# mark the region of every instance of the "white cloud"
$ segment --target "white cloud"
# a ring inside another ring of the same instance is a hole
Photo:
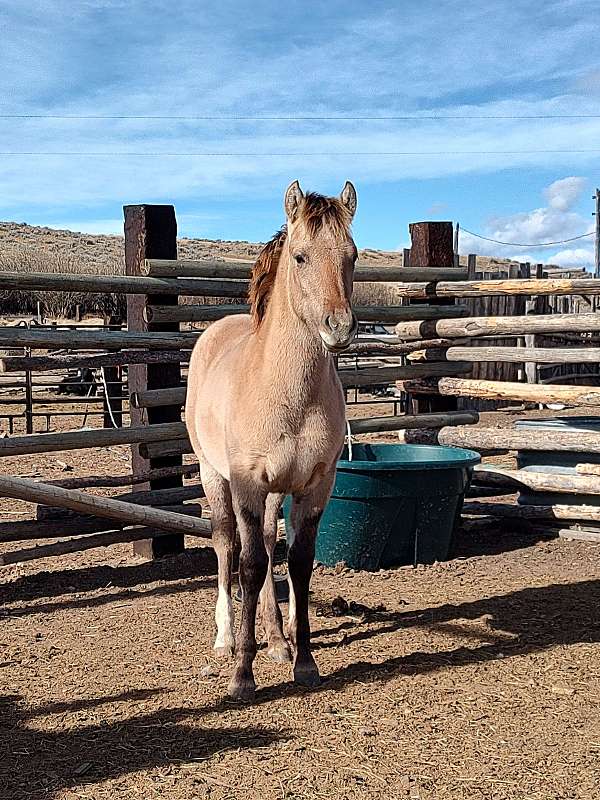
[[[518,260],[569,265],[590,265],[593,261],[593,246],[592,237],[577,240],[577,244],[566,249],[534,247],[538,244],[558,242],[592,232],[594,225],[589,219],[573,209],[589,182],[583,177],[570,176],[553,182],[542,191],[549,205],[507,216],[490,218],[481,233],[490,239],[523,246],[507,246],[478,238],[466,232],[461,232],[459,246],[460,253],[474,253]]]
[[[550,207],[559,211],[568,211],[577,201],[580,197],[585,187],[587,182],[585,178],[572,176],[555,181],[544,189],[544,195],[547,200]]]
[[[594,259],[593,246],[586,247],[582,247],[560,250],[553,255],[551,259],[553,263],[563,266],[576,266],[591,267]]]
[[[27,208],[56,209],[53,216],[74,216],[75,205],[97,217],[124,203],[262,197],[278,192],[292,177],[325,190],[350,177],[362,184],[425,179],[551,167],[564,173],[589,170],[598,153],[572,152],[599,149],[600,119],[392,121],[374,121],[371,116],[413,113],[449,115],[537,115],[598,113],[597,99],[578,92],[580,77],[589,74],[589,58],[598,40],[589,24],[590,1],[552,0],[532,13],[529,0],[466,4],[425,1],[419,4],[366,4],[351,0],[312,5],[308,15],[305,4],[257,0],[253,2],[180,0],[176,10],[158,0],[86,0],[75,5],[64,0],[5,0],[0,10],[3,111],[7,113],[303,116],[355,114],[366,118],[355,122],[135,120],[5,120],[0,127],[0,152],[72,153],[56,156],[0,156],[0,217],[23,217]],[[233,153],[214,157],[79,156],[83,153]],[[424,152],[432,155],[367,156],[362,153]],[[340,156],[252,154],[293,153],[350,153]]]

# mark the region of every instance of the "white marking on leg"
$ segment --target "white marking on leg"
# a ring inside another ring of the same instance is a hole
[[[218,595],[215,611],[215,619],[217,627],[217,634],[214,646],[215,649],[220,648],[234,647],[234,613],[232,600],[230,595],[224,586],[219,586]]]
[[[288,603],[288,633],[291,634],[292,630],[294,630],[296,623],[296,603],[293,584],[292,580],[289,574],[288,575],[289,596]]]

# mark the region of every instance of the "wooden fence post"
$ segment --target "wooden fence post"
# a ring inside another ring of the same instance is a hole
[[[423,280],[427,280],[427,267],[451,268],[455,266],[452,222],[418,222],[409,224],[409,231],[411,239],[410,258],[410,268],[423,267]],[[457,398],[453,397],[420,395],[410,393],[408,399],[408,406],[407,413],[412,414],[428,413],[442,411],[455,411],[458,407]],[[445,299],[423,301],[431,305],[455,305],[454,299]],[[421,301],[410,300],[411,306]]]
[[[174,207],[169,205],[135,205],[124,207],[125,225],[125,250],[126,276],[141,276],[144,260],[152,258],[177,259],[177,227]],[[130,365],[128,373],[129,394],[149,389],[159,389],[179,386],[181,382],[181,371],[179,363]],[[184,547],[184,536],[180,533],[171,533],[144,540],[136,541],[133,546],[135,554],[148,558],[154,558],[183,552]],[[143,314],[147,299],[146,295],[127,295],[128,330],[132,332],[154,331],[165,332],[179,331],[179,323],[146,323]],[[130,408],[131,426],[181,421],[181,403],[157,408],[139,409]],[[182,465],[181,455],[146,459],[142,457],[138,445],[131,445],[132,473],[136,475],[151,469]],[[144,488],[156,489],[182,486],[182,479],[180,475],[150,481]],[[165,305],[178,305],[178,295],[153,295],[153,301]]]

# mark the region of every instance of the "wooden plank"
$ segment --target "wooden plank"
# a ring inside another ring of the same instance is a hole
[[[532,333],[544,333],[585,332],[600,331],[600,315],[595,313],[584,313],[582,314],[556,314],[533,316],[532,315],[505,317],[473,316],[463,320],[440,320],[432,322],[403,322],[396,325],[395,332],[401,340],[441,338],[469,338],[487,336],[517,336]]]
[[[133,524],[149,525],[166,531],[192,535],[201,535],[210,533],[210,522],[181,514],[103,497],[92,496],[79,490],[68,489],[37,482],[31,479],[0,476],[0,495],[30,502],[56,506]]]

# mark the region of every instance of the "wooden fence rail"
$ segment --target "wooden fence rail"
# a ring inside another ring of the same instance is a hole
[[[221,261],[213,260],[173,260],[147,259],[141,272],[147,276],[175,278],[183,277],[206,278],[249,279],[254,261],[230,260]],[[420,281],[423,277],[423,270],[395,264],[376,266],[363,263],[358,261],[354,273],[354,282],[401,282]],[[467,270],[456,267],[448,268],[428,267],[427,274],[431,281],[465,280],[468,276]]]
[[[583,313],[579,314],[559,314],[498,317],[470,317],[463,320],[444,319],[433,321],[416,322],[410,321],[399,323],[394,330],[401,340],[439,338],[456,338],[512,336],[520,336],[532,333],[581,333],[600,331],[600,315],[595,313]]]

